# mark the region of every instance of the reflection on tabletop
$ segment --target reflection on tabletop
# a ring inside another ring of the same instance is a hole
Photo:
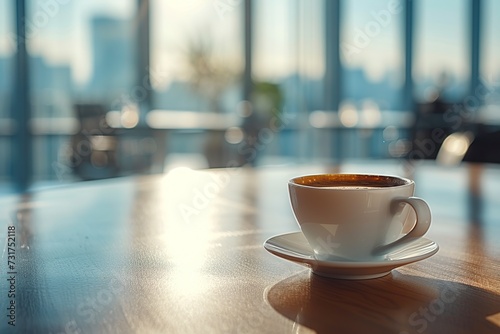
[[[361,281],[332,280],[305,271],[280,281],[268,289],[266,297],[268,302],[275,310],[295,323],[312,329],[317,333],[422,333],[427,330],[434,333],[490,333],[493,328],[486,317],[499,311],[500,295],[493,296],[488,291],[460,283],[403,274],[396,271],[389,275],[378,279]]]
[[[328,332],[411,333],[497,333],[500,310],[500,288],[498,281],[500,250],[499,246],[500,171],[487,165],[483,168],[480,179],[482,204],[479,223],[470,223],[467,206],[468,169],[461,167],[450,169],[423,162],[415,168],[416,194],[429,202],[433,216],[432,225],[425,237],[439,244],[440,252],[424,260],[398,267],[382,278],[358,282],[328,279],[312,275],[308,269],[270,254],[261,246],[270,237],[299,230],[291,211],[286,186],[288,179],[301,174],[333,171],[382,173],[404,175],[401,164],[382,162],[361,163],[347,162],[341,166],[289,166],[196,171],[185,168],[176,169],[165,175],[138,176],[86,183],[34,192],[27,196],[2,197],[0,208],[5,224],[16,225],[18,272],[17,320],[19,332],[54,333],[64,332],[99,333],[179,333],[220,332],[243,333]],[[0,332],[4,333],[6,322],[0,322]],[[6,229],[1,229],[0,235],[5,241]],[[7,279],[3,270],[0,279]]]

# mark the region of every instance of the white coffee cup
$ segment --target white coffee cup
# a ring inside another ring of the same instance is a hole
[[[419,198],[413,197],[415,185],[414,181],[404,178],[393,176],[362,174],[319,174],[302,176],[291,179],[288,183],[289,194],[294,215],[303,233],[314,251],[316,258],[320,260],[343,260],[366,261],[382,256],[423,236],[431,225],[431,212],[426,202]],[[403,234],[403,226],[414,223],[409,233]]]

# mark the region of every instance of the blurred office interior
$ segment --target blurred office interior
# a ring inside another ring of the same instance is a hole
[[[154,0],[11,0],[0,2],[0,193],[4,194],[42,187],[142,173],[161,173],[180,166],[195,168],[296,164],[311,162],[335,164],[346,159],[383,160],[439,159],[444,163],[455,164],[465,160],[490,163],[499,162],[500,94],[500,1],[494,0]]]

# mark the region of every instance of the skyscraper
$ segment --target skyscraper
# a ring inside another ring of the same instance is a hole
[[[103,16],[99,16],[92,19],[91,23],[92,67],[92,76],[87,91],[91,96],[89,97],[103,101],[109,101],[118,98],[120,93],[131,90],[134,80],[134,65],[133,30],[132,23],[128,20],[119,19]]]

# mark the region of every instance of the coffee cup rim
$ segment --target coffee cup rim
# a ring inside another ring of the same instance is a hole
[[[376,187],[368,189],[364,188],[354,188],[342,189],[342,191],[380,191],[397,188],[410,186],[416,183],[411,179],[399,176],[387,174],[358,173],[318,173],[314,174],[308,174],[296,176],[288,180],[288,185],[304,188],[314,189],[321,190],[335,190],[339,188],[329,186],[321,187],[302,184],[295,182],[295,180],[302,178],[319,176],[330,175],[358,176],[365,176],[396,179],[400,180],[404,182],[404,184],[397,185],[386,187]]]

